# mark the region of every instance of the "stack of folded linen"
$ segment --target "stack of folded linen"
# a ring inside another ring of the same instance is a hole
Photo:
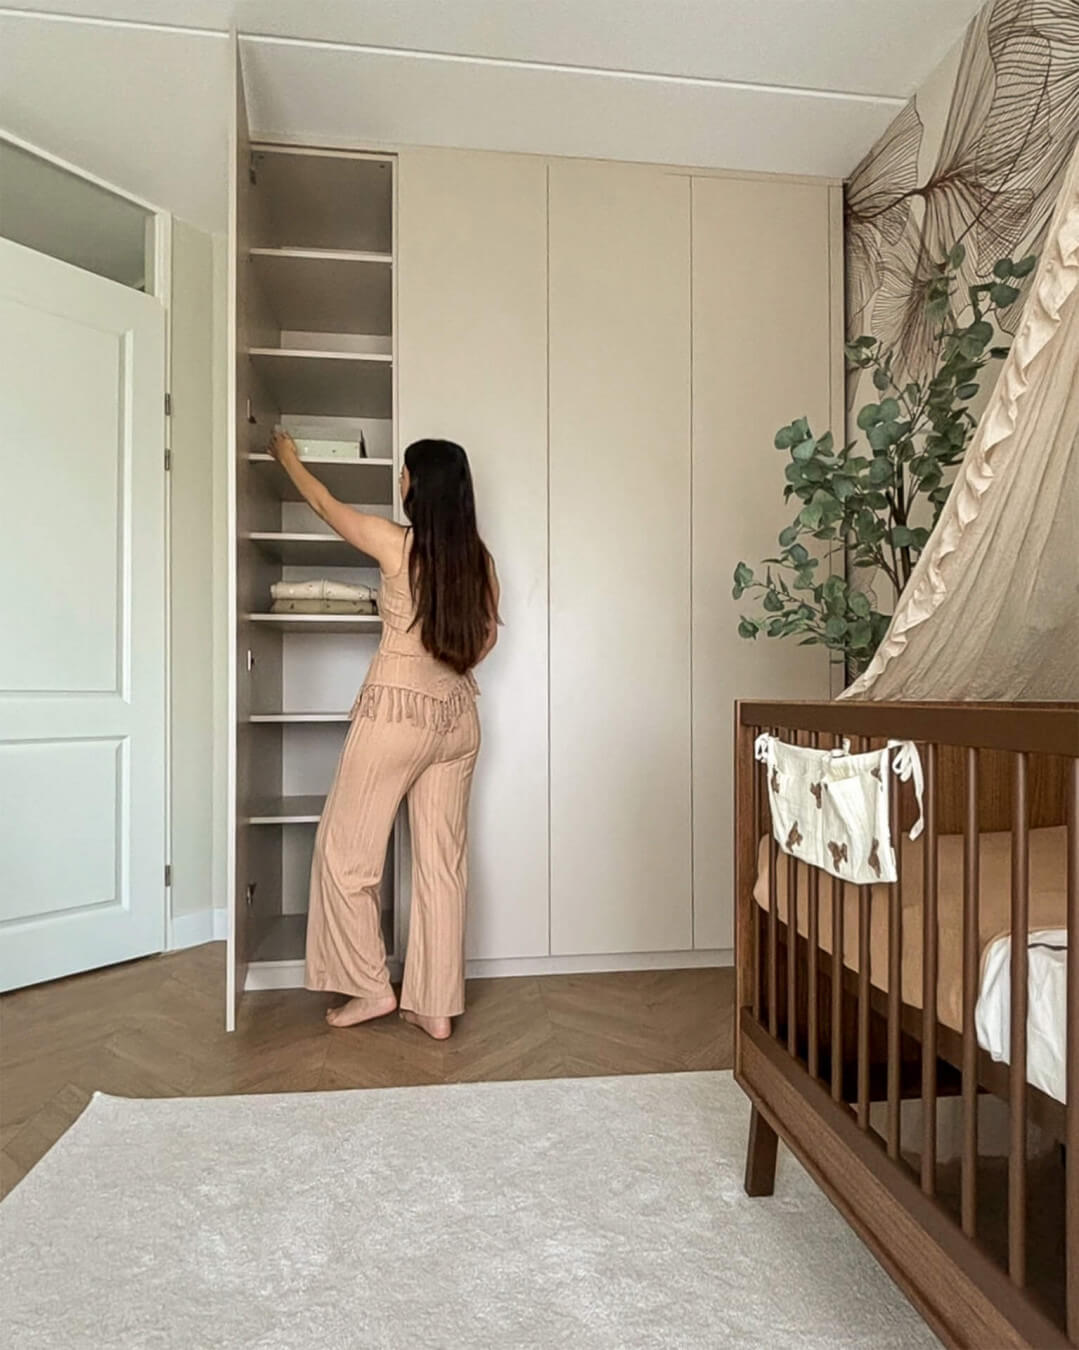
[[[377,611],[376,592],[368,586],[322,579],[310,581],[274,583],[271,587],[273,613],[374,615]]]

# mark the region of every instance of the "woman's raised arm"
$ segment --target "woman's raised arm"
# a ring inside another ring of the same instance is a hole
[[[268,449],[288,475],[306,502],[338,535],[358,550],[375,558],[384,571],[393,572],[399,564],[401,554],[403,527],[382,517],[361,512],[340,502],[302,463],[293,440],[287,432],[275,431]]]

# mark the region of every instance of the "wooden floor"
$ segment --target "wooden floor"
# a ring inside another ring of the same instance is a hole
[[[79,1116],[95,1090],[134,1098],[325,1090],[455,1082],[723,1069],[732,1066],[733,971],[706,969],[470,981],[467,1012],[449,1041],[440,1045],[395,1017],[347,1031],[328,1028],[322,1014],[331,1001],[323,995],[294,990],[247,995],[237,1033],[224,1032],[224,946],[211,944],[12,993],[0,999],[0,1195],[14,1186]]]

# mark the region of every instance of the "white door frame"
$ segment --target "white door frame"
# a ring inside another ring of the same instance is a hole
[[[171,390],[172,232],[172,215],[154,204],[35,144],[1,129],[0,139],[74,176],[134,205],[148,213],[153,223],[153,275],[148,294],[159,300],[165,311],[165,360],[164,385],[167,396]],[[165,737],[164,754],[165,856],[166,868],[170,870],[172,855],[172,770],[173,748],[172,687],[172,578],[171,573],[172,505],[171,475],[166,474],[162,529],[165,629],[164,659]],[[163,879],[162,900],[166,951],[172,947],[171,889]],[[165,448],[171,450],[171,418],[165,417]]]

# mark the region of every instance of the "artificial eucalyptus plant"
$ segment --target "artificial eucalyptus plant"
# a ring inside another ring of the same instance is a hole
[[[994,315],[1016,303],[1021,280],[1032,272],[1036,258],[998,260],[991,279],[969,287],[965,300],[957,306],[957,273],[966,253],[958,243],[945,261],[934,266],[925,287],[925,318],[935,333],[930,375],[923,379],[907,378],[896,369],[895,351],[869,335],[845,344],[850,367],[870,372],[881,401],[863,405],[855,420],[868,445],[852,441],[837,448],[832,432],[816,437],[804,417],[778,430],[775,447],[789,452],[784,499],[798,498],[799,512],[778,537],[780,553],[762,561],[763,578],[743,561],[734,569],[734,599],[750,594],[760,602],[758,614],[741,616],[738,632],[744,638],[801,636],[801,645],[823,645],[839,655],[853,676],[863,671],[886,632],[894,608],[948,496],[955,466],[961,462],[977,422],[969,407],[979,390],[979,375],[988,362],[1007,356],[1008,347],[992,345],[997,332]],[[882,577],[886,583],[887,600],[877,592]]]

